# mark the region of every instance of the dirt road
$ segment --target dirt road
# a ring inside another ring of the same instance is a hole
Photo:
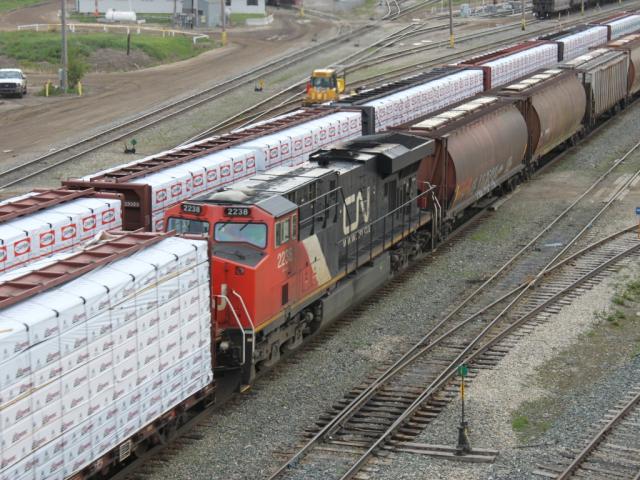
[[[49,1],[5,13],[0,16],[0,30],[9,29],[15,29],[16,26],[21,25],[41,23],[59,23],[58,14],[60,7],[60,1]]]
[[[87,95],[83,97],[74,97],[47,99],[30,95],[24,99],[0,99],[0,168],[9,157],[30,158],[98,130],[149,109],[176,96],[181,96],[241,73],[293,49],[298,49],[311,43],[312,37],[317,36],[318,41],[335,33],[333,24],[320,20],[299,19],[293,12],[277,11],[272,26],[229,31],[230,45],[207,52],[195,58],[173,64],[134,71],[103,74],[97,73],[87,75],[83,82]],[[52,75],[30,74],[29,79],[33,93]]]

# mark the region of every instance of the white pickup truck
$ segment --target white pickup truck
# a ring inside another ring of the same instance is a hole
[[[7,96],[12,95],[20,97],[20,98],[27,94],[27,80],[21,69],[11,69],[0,69],[0,96]]]

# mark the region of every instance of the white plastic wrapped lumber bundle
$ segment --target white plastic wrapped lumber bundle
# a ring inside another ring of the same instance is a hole
[[[483,73],[479,70],[463,70],[443,77],[432,80],[420,85],[365,103],[364,106],[372,106],[375,110],[376,133],[391,127],[400,125],[452,104],[470,97],[483,90]]]
[[[609,21],[605,23],[611,26],[611,40],[615,40],[624,35],[640,30],[640,15],[628,15],[628,16],[615,20]]]
[[[557,45],[554,43],[544,43],[485,63],[481,65],[491,67],[491,89],[503,85],[537,70],[551,66],[557,63]]]
[[[563,43],[564,47],[563,56],[563,61],[569,60],[577,57],[587,52],[590,47],[598,46],[606,44],[608,39],[608,32],[606,26],[594,26],[585,30],[556,39],[558,42]]]
[[[122,226],[121,201],[116,199],[92,198],[79,198],[4,222],[0,226],[0,273],[25,265],[56,253],[75,249],[101,231],[118,229]],[[30,194],[7,200],[4,204],[31,196]]]
[[[170,207],[195,196],[211,192],[216,189],[253,175],[257,172],[266,170],[281,165],[295,165],[306,161],[311,153],[318,149],[333,143],[359,137],[362,130],[360,112],[337,112],[236,146],[232,148],[205,155],[186,163],[135,179],[130,183],[137,184],[147,184],[151,186],[152,220],[153,231],[162,231],[164,226],[164,211]]]
[[[231,148],[200,157],[184,164],[169,168],[153,174],[134,179],[131,183],[136,184],[147,184],[151,186],[152,224],[153,231],[162,231],[164,211],[168,208],[182,201],[213,190],[256,173],[256,153],[251,149]]]
[[[0,480],[63,480],[90,464],[175,406],[211,383],[213,377],[210,342],[210,304],[206,242],[169,237],[148,247],[0,311]]]
[[[256,162],[258,171],[263,171],[281,165],[288,166],[297,165],[306,161],[312,152],[331,144],[355,138],[362,135],[361,113],[354,111],[345,111],[335,113],[289,128],[238,145],[238,148],[251,149],[256,152]]]

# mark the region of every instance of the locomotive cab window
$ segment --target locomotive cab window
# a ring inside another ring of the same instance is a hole
[[[175,230],[178,234],[183,234],[208,235],[210,230],[210,226],[209,222],[182,218],[170,217],[168,221],[167,231],[171,231]]]
[[[316,88],[335,88],[336,84],[335,79],[332,77],[312,77],[311,80],[312,86]]]
[[[283,244],[289,241],[291,237],[291,218],[287,218],[276,222],[275,227],[275,246],[278,247]]]
[[[227,242],[232,243],[245,243],[260,248],[265,248],[267,243],[267,225],[260,223],[242,222],[220,222],[215,224],[214,235],[214,240],[221,243]]]

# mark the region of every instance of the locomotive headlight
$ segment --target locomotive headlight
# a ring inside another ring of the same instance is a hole
[[[238,275],[244,275],[245,271],[243,267],[236,267],[235,270],[235,274]]]
[[[222,341],[219,345],[219,347],[220,351],[225,352],[229,350],[230,345],[228,341]]]

